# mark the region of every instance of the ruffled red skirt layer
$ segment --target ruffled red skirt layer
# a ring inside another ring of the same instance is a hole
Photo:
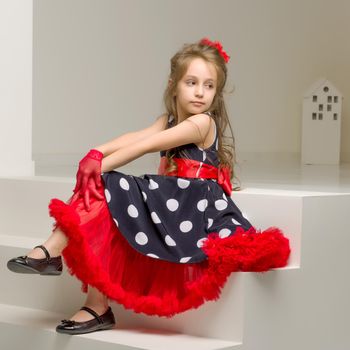
[[[76,276],[82,283],[82,291],[87,292],[88,284],[96,288],[109,298],[138,313],[170,317],[187,310],[197,308],[206,301],[217,300],[228,277],[232,272],[239,271],[263,272],[273,268],[286,266],[290,253],[289,241],[283,234],[279,228],[271,227],[264,231],[258,231],[253,227],[245,231],[239,226],[231,236],[220,238],[217,232],[210,233],[202,248],[207,256],[206,260],[200,263],[175,263],[149,257],[138,252],[130,245],[118,229],[111,216],[106,201],[91,199],[91,210],[86,212],[82,199],[71,200],[66,203],[58,199],[52,199],[49,205],[50,214],[56,221],[55,226],[61,229],[68,237],[68,244],[62,252],[69,273]],[[101,188],[102,195],[105,189]]]

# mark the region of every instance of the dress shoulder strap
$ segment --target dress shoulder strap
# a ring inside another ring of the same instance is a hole
[[[209,111],[207,111],[202,113],[209,115],[213,121],[214,123],[214,128],[215,132],[214,143],[216,146],[216,150],[217,148],[217,127],[215,118],[213,118],[213,116],[211,112]],[[206,136],[207,138],[208,133]],[[208,132],[209,134],[209,131]]]

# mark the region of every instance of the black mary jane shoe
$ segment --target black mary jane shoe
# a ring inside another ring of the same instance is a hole
[[[14,258],[10,259],[7,263],[7,268],[13,272],[20,273],[32,274],[49,275],[60,275],[62,272],[62,260],[61,256],[55,257],[51,257],[45,246],[39,245],[33,248],[40,248],[45,252],[46,258],[41,259],[37,259],[26,256],[21,256]]]
[[[61,320],[61,324],[56,327],[56,331],[60,333],[71,334],[71,335],[89,333],[96,331],[105,330],[113,328],[115,324],[115,318],[113,313],[111,307],[108,307],[107,311],[102,315],[99,316],[95,311],[88,307],[84,306],[79,310],[85,310],[95,317],[91,320],[83,322],[79,322],[74,320]]]

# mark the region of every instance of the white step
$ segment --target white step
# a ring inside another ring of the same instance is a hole
[[[349,221],[350,193],[337,195],[328,193],[327,195],[312,195],[305,197],[301,208],[302,214],[302,229],[300,269],[291,269],[262,275],[256,274],[246,274],[245,297],[243,350],[294,350],[298,349],[319,350],[343,350],[350,349],[349,326],[350,302],[349,303],[350,287],[349,269],[350,263],[350,234]]]
[[[350,281],[346,278],[350,264],[348,249],[350,242],[348,219],[348,209],[350,205],[350,194],[343,193],[292,191],[247,188],[240,192],[233,192],[232,199],[256,228],[262,230],[272,226],[280,227],[291,241],[292,254],[287,268],[273,270],[264,274],[246,273],[235,273],[230,276],[218,301],[206,303],[198,309],[189,311],[168,319],[137,314],[115,303],[111,304],[122,329],[146,328],[186,334],[194,337],[215,338],[236,344],[240,350],[294,350],[300,347],[300,338],[307,349],[327,350],[331,348],[335,350],[346,349],[347,332],[345,327],[350,309],[347,297],[350,293]],[[73,179],[33,178],[0,180],[1,197],[0,210],[0,278],[9,291],[0,290],[0,303],[18,305],[58,312],[66,318],[75,313],[85,298],[80,291],[80,283],[66,272],[61,276],[39,276],[15,274],[7,271],[5,264],[7,259],[24,253],[48,236],[47,226],[51,224],[47,218],[47,202],[51,197],[68,198],[73,186]],[[41,190],[40,195],[25,203],[31,205],[30,210],[26,212],[26,204],[15,205],[22,192],[32,195]],[[326,339],[335,339],[344,347],[338,347]],[[24,223],[17,223],[19,212]],[[13,230],[9,230],[11,221],[16,223]],[[0,333],[4,328],[4,324],[0,324]],[[22,228],[28,229],[22,233]]]
[[[240,344],[222,340],[205,337],[198,337],[175,332],[144,327],[130,328],[122,328],[118,326],[118,319],[116,319],[116,325],[114,329],[79,335],[71,335],[56,333],[55,328],[66,315],[34,309],[8,305],[0,304],[0,329],[1,349],[12,349],[59,350],[74,350],[78,349],[91,350],[127,350],[131,349],[154,350],[176,350],[180,349],[203,350],[240,350]]]

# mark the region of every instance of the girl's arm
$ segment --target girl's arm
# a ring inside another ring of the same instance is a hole
[[[120,148],[119,150],[107,156],[102,161],[101,171],[104,172],[110,171],[126,164],[148,153],[158,152],[180,146],[185,144],[203,142],[204,139],[202,135],[207,135],[210,128],[210,117],[206,114],[199,114],[191,116],[172,128],[164,130],[145,138],[141,139],[136,142]]]
[[[99,146],[93,148],[98,150],[103,153],[104,157],[105,157],[122,148],[128,146],[145,138],[152,136],[152,135],[161,131],[165,129],[166,124],[167,120],[167,114],[163,114],[157,118],[155,122],[150,126],[144,129],[138,131],[126,133],[115,139]]]

